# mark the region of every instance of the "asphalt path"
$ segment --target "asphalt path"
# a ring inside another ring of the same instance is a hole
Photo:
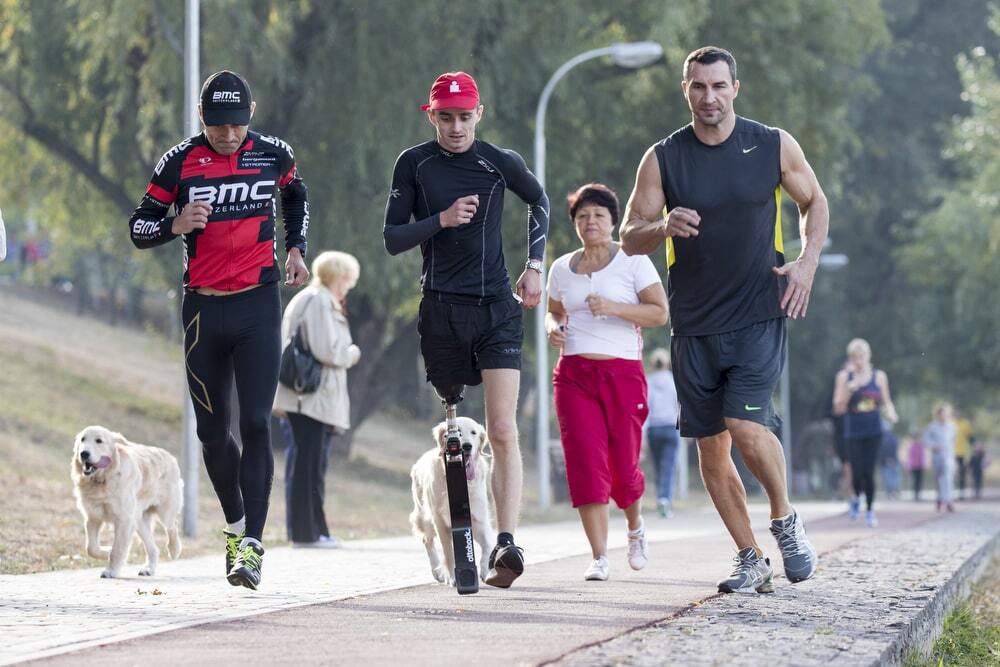
[[[711,507],[683,512],[670,519],[646,517],[655,540],[650,546],[650,565],[638,573],[628,568],[624,547],[610,550],[611,578],[606,582],[584,582],[582,575],[591,558],[585,553],[531,564],[531,541],[525,541],[530,563],[526,573],[507,591],[483,586],[476,596],[458,596],[453,590],[438,584],[417,585],[173,630],[81,650],[43,660],[46,664],[101,665],[209,664],[235,660],[240,653],[257,664],[478,665],[541,664],[672,617],[716,595],[715,583],[732,569],[733,546]],[[878,529],[847,520],[839,504],[800,504],[810,537],[822,558],[817,576],[823,576],[822,555],[880,532],[911,529],[935,517],[928,503],[883,503]],[[767,528],[766,508],[754,506],[752,514],[760,543],[774,561],[777,587],[792,587],[780,574],[780,557]],[[556,542],[574,539],[571,525],[533,527]],[[351,578],[351,571],[338,571],[338,553],[329,551],[329,576]],[[615,521],[612,531],[625,530]]]

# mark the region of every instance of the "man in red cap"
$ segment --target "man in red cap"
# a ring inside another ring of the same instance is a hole
[[[464,385],[484,385],[487,431],[494,453],[492,485],[497,507],[498,538],[490,559],[486,584],[506,588],[524,571],[523,553],[513,542],[522,491],[522,469],[516,422],[523,335],[522,308],[534,308],[540,301],[542,267],[550,206],[544,191],[519,154],[474,138],[484,110],[475,80],[463,71],[442,74],[432,85],[429,103],[421,106],[436,131],[435,139],[406,149],[396,160],[385,214],[384,239],[388,253],[395,255],[419,245],[423,256],[422,291],[418,328],[428,380],[449,406],[460,400]],[[527,260],[512,292],[504,256],[501,229],[504,192],[509,189],[527,204]]]

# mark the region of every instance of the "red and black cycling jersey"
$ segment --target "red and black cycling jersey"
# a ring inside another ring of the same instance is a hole
[[[280,191],[285,233],[285,249],[299,248],[304,258],[306,251],[306,234],[309,220],[306,187],[298,173],[291,147],[281,139],[248,131],[245,141],[236,152],[227,156],[214,151],[203,134],[189,138],[167,151],[156,166],[144,196],[129,222],[132,242],[139,248],[149,248],[169,242],[177,236],[172,231],[173,216],[167,215],[172,204],[177,215],[189,201],[203,201],[213,207],[205,228],[183,235],[185,269],[183,283],[189,289],[208,287],[224,291],[234,291],[255,285],[276,282],[280,278],[275,245],[275,187]]]

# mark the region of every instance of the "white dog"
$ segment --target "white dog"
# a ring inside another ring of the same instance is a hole
[[[142,577],[155,575],[159,553],[153,534],[152,518],[157,517],[167,531],[169,555],[176,560],[182,550],[176,522],[182,505],[182,483],[177,459],[166,450],[128,442],[122,435],[100,426],[89,426],[76,435],[71,470],[77,504],[85,520],[87,553],[94,558],[109,557],[108,567],[101,574],[102,579],[117,577],[128,556],[134,533],[138,532],[147,554],[146,563],[139,572]],[[99,546],[99,530],[106,521],[114,526],[114,541],[110,551]]]
[[[447,436],[447,424],[443,421],[431,431],[438,446],[424,453],[412,467],[411,471],[414,511],[409,515],[413,533],[424,542],[434,579],[454,586],[454,557],[451,533],[451,522],[443,454]],[[462,444],[471,443],[470,464],[467,471],[473,534],[480,547],[480,578],[485,579],[488,569],[487,556],[492,545],[493,533],[490,515],[487,480],[489,469],[488,455],[484,451],[487,441],[485,428],[470,417],[458,417]],[[444,563],[435,544],[435,537],[442,547]]]

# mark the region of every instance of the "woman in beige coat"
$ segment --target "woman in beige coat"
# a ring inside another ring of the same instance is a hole
[[[286,413],[292,428],[294,445],[289,447],[286,464],[287,523],[290,541],[296,546],[329,548],[339,546],[339,540],[330,537],[323,508],[325,493],[324,473],[326,468],[324,446],[328,429],[343,433],[350,427],[350,408],[347,384],[347,369],[358,362],[362,352],[352,341],[344,306],[346,295],[356,285],[361,268],[353,256],[343,252],[327,251],[317,256],[312,265],[312,284],[293,298],[286,308],[282,322],[282,342],[286,347],[300,325],[305,346],[323,366],[319,390],[309,394],[298,394],[290,388],[279,384],[274,403],[275,413]]]

